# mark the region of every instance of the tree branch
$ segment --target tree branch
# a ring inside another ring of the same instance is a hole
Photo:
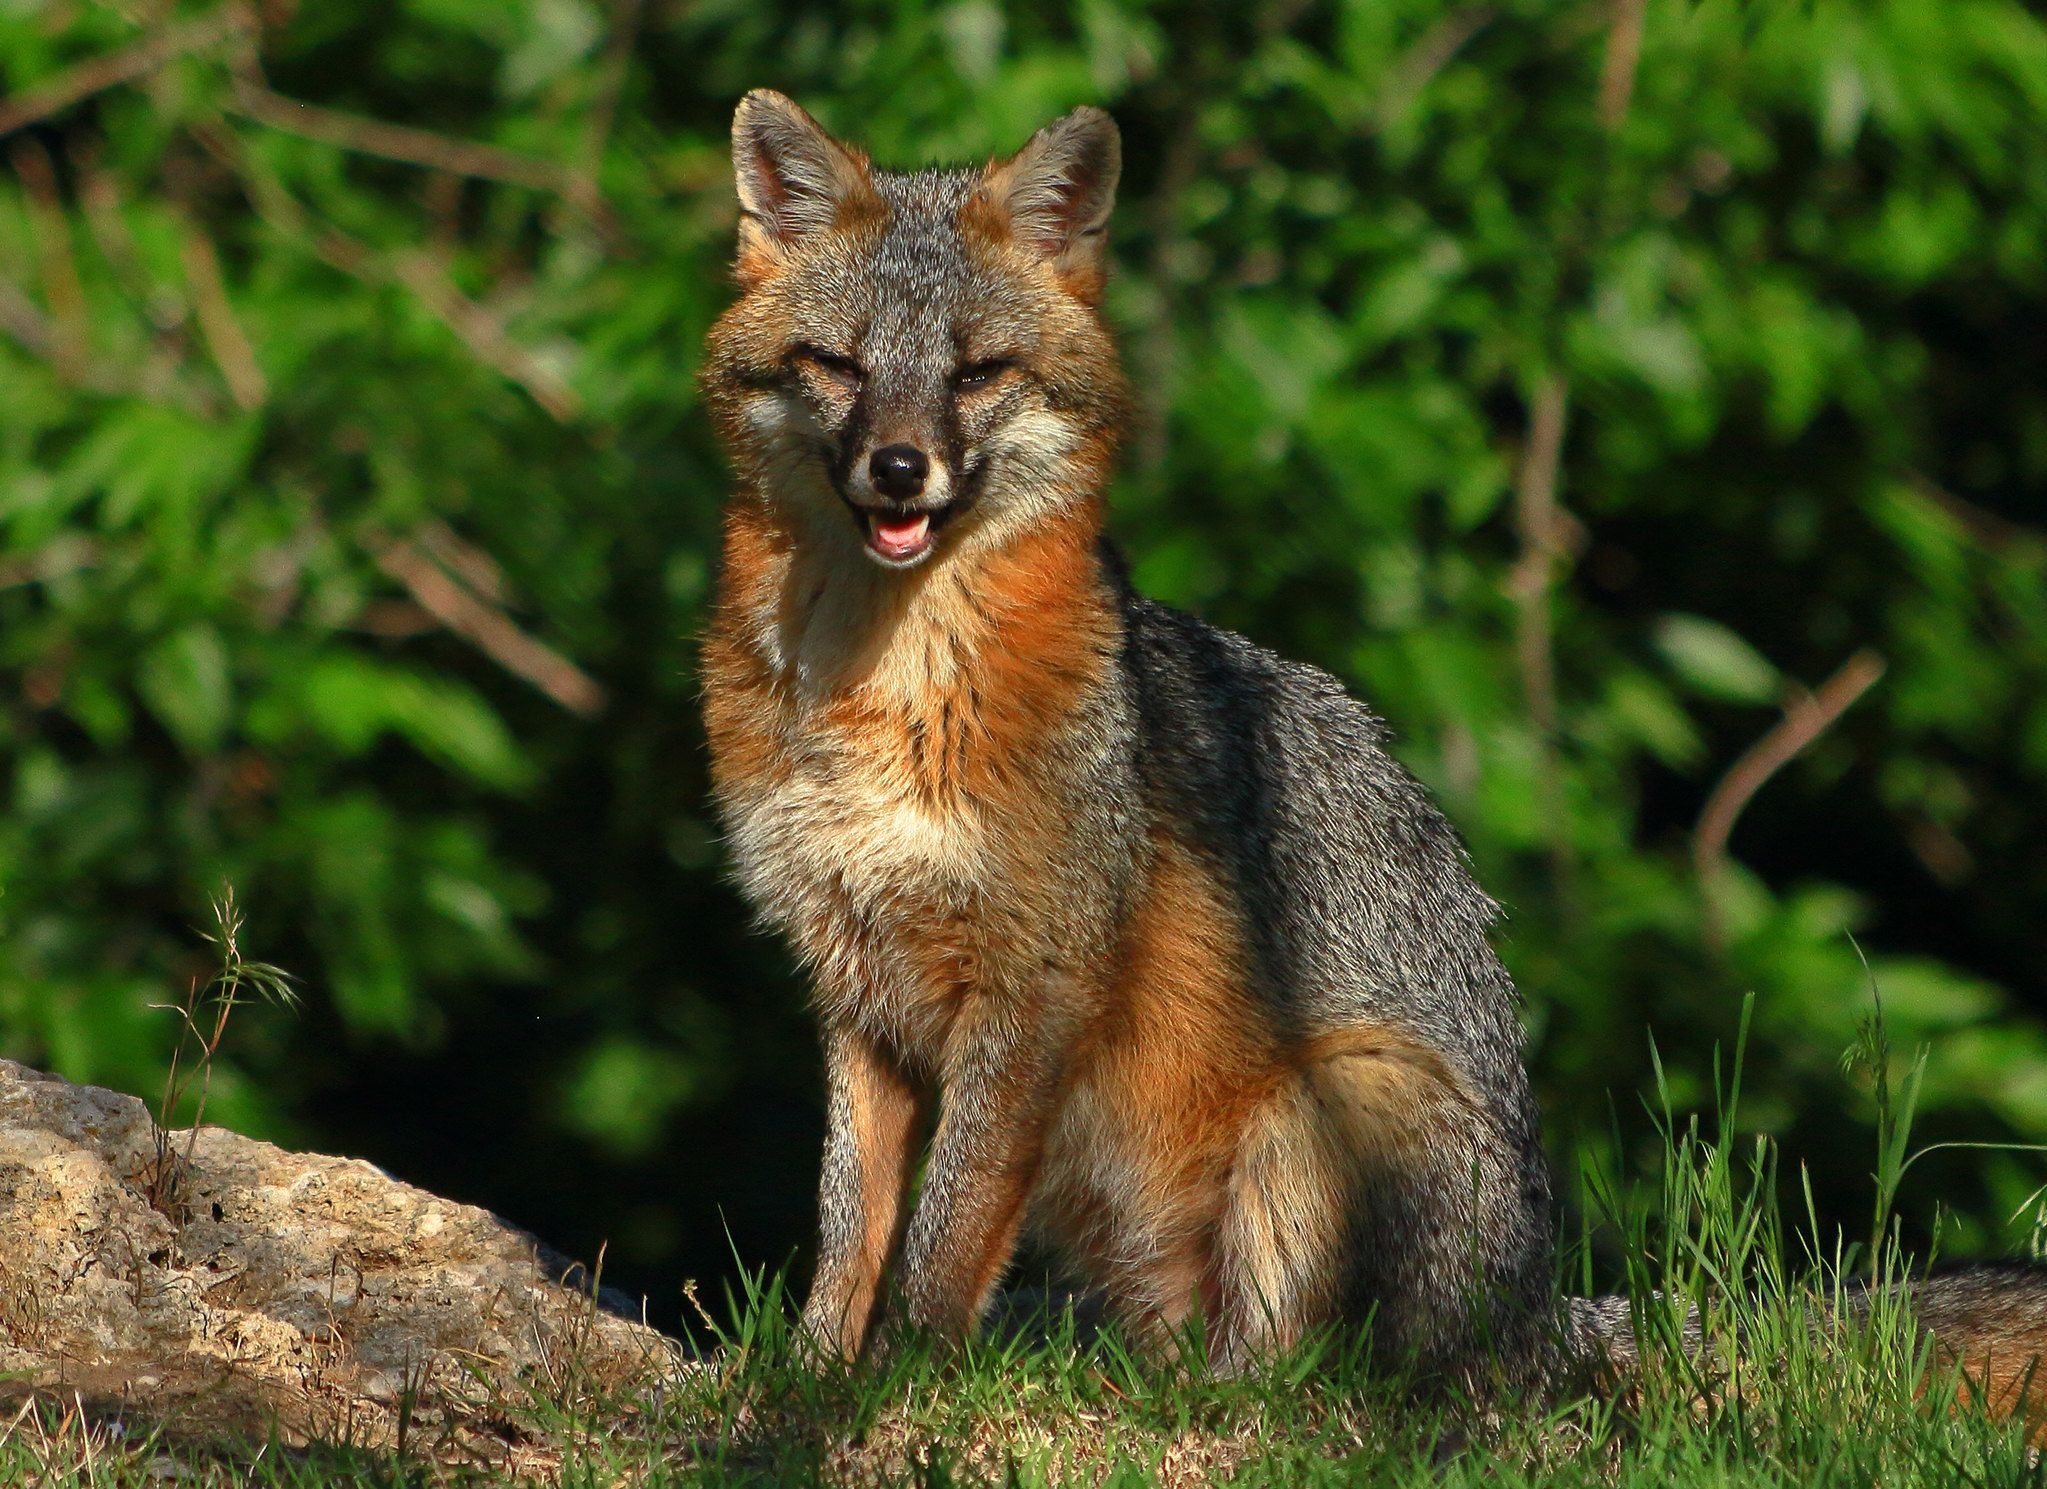
[[[47,360],[53,355],[54,335],[47,319],[31,299],[9,280],[0,276],[0,327],[22,347],[36,357]]]
[[[606,705],[603,687],[568,659],[524,632],[500,610],[482,600],[447,573],[420,548],[409,542],[374,537],[370,543],[372,555],[382,571],[403,585],[416,603],[448,629],[462,636],[506,670],[523,679],[564,708],[583,716],[594,715]]]
[[[1552,829],[1552,862],[1560,884],[1569,877],[1571,862],[1561,768],[1555,752],[1559,720],[1556,696],[1552,595],[1560,562],[1568,555],[1573,524],[1557,503],[1557,489],[1568,407],[1568,384],[1561,373],[1549,372],[1538,383],[1531,400],[1527,440],[1515,482],[1515,521],[1521,552],[1509,576],[1507,589],[1516,606],[1517,662],[1531,718],[1537,734],[1540,786]]]
[[[1537,733],[1539,788],[1551,824],[1552,871],[1560,890],[1568,893],[1572,867],[1564,776],[1556,745],[1559,724],[1552,601],[1559,568],[1583,532],[1559,503],[1557,491],[1568,404],[1568,383],[1562,371],[1550,370],[1539,377],[1530,400],[1528,435],[1515,483],[1515,519],[1521,550],[1506,585],[1516,605],[1517,661],[1530,714]],[[1601,123],[1611,134],[1624,120],[1639,57],[1645,0],[1614,0],[1615,10],[1602,75],[1599,108]]]
[[[566,421],[581,415],[582,398],[538,357],[511,337],[490,312],[463,294],[433,257],[422,251],[386,255],[317,220],[278,181],[249,158],[230,129],[201,127],[194,132],[204,145],[235,174],[260,221],[300,243],[333,268],[370,283],[395,282],[408,289],[484,363],[520,386],[555,418]]]
[[[1918,471],[1908,471],[1905,478],[1919,495],[1938,507],[1987,548],[2000,549],[2023,543],[2040,543],[2047,535],[2013,521],[1954,494]]]
[[[527,348],[509,336],[496,318],[461,292],[438,263],[422,252],[397,255],[389,265],[395,278],[407,287],[484,362],[518,385],[558,421],[567,422],[579,416],[584,406],[578,393]]]
[[[253,27],[254,19],[246,5],[228,4],[207,15],[167,27],[129,46],[77,64],[16,98],[0,101],[0,137],[55,115],[98,92],[142,77],[182,55],[204,50]]]
[[[234,311],[225,285],[212,239],[188,220],[184,225],[181,253],[194,308],[208,347],[236,403],[248,411],[260,406],[268,399],[268,385],[253,348]]]
[[[1709,795],[1692,834],[1694,868],[1706,898],[1708,936],[1718,950],[1723,936],[1714,892],[1726,871],[1731,833],[1744,808],[1773,775],[1817,740],[1881,677],[1886,664],[1874,650],[1862,649],[1853,654],[1835,673],[1810,694],[1800,690],[1785,701],[1783,718],[1735,761]]]
[[[612,27],[599,70],[599,86],[584,138],[581,163],[573,175],[576,197],[588,207],[601,201],[599,184],[603,154],[616,120],[618,108],[644,8],[644,0],[616,0]]]
[[[1598,112],[1601,123],[1609,132],[1616,131],[1625,120],[1637,76],[1645,22],[1646,0],[1614,0],[1614,13],[1603,64],[1599,91]]]
[[[502,605],[508,602],[509,590],[502,570],[490,555],[461,537],[443,520],[434,517],[422,524],[415,532],[415,539],[434,559],[460,579],[479,596],[492,603]]]
[[[1496,9],[1489,5],[1476,5],[1453,11],[1439,18],[1396,62],[1378,99],[1376,110],[1379,128],[1384,129],[1397,122],[1411,104],[1464,45],[1495,18]]]
[[[582,194],[574,173],[561,165],[477,142],[467,141],[430,131],[354,115],[291,99],[248,77],[237,76],[232,87],[235,110],[270,128],[358,153],[463,176],[496,181],[581,199]]]
[[[61,203],[54,164],[40,141],[30,136],[14,143],[11,152],[12,164],[24,190],[45,300],[49,308],[51,332],[48,355],[61,377],[75,384],[86,384],[91,370],[90,341],[86,299],[78,269],[70,225]]]

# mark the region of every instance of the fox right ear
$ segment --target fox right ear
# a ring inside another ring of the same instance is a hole
[[[1120,134],[1110,115],[1094,107],[1080,107],[1039,130],[1014,157],[990,164],[984,175],[983,194],[997,205],[1014,239],[1053,263],[1070,287],[1088,299],[1099,296],[1107,225],[1120,172]]]
[[[749,92],[739,103],[733,122],[733,159],[741,215],[739,261],[742,279],[770,274],[789,248],[805,237],[833,226],[847,208],[881,204],[869,178],[865,157],[834,140],[806,111],[778,92],[762,89]]]

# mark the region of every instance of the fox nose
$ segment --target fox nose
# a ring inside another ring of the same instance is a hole
[[[879,494],[895,500],[907,500],[920,494],[924,488],[930,469],[928,457],[918,448],[904,444],[895,444],[876,449],[870,457],[869,469],[872,485]]]

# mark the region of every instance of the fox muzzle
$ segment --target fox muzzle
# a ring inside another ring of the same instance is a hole
[[[911,501],[922,494],[930,472],[930,461],[923,451],[914,446],[900,443],[877,448],[869,458],[869,479],[877,494],[896,501]]]

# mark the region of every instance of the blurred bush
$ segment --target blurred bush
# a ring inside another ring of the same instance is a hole
[[[211,1110],[241,1126],[368,1154],[650,1278],[784,1253],[807,1234],[818,1098],[801,996],[777,948],[747,932],[706,807],[692,663],[725,480],[691,386],[702,332],[728,296],[730,106],[747,86],[778,86],[894,164],[1008,151],[1049,115],[1085,100],[1113,108],[1128,141],[1113,308],[1142,397],[1115,520],[1148,589],[1340,673],[1398,725],[1401,754],[1441,795],[1510,916],[1504,948],[1529,996],[1534,1056],[1559,1145],[1632,1138],[1652,1027],[1683,1098],[1757,993],[1747,1108],[1812,1160],[1823,1205],[1863,1183],[1867,1100],[1838,1064],[1879,983],[1900,1052],[1928,1043],[1929,1135],[1990,1140],[2047,1136],[2047,548],[2040,497],[2047,474],[2047,25],[2017,0],[1614,0],[1447,5],[1394,0],[812,6],[773,0],[273,0],[224,4],[0,3],[0,783],[0,1050],[87,1079],[152,1090],[174,1032],[155,1004],[205,972],[206,896],[231,879],[251,913],[249,947],[301,974],[306,1010],[246,1017]],[[1953,1205],[1962,1243],[1984,1243],[2035,1183],[2037,1161],[1961,1151],[1916,1167],[1906,1206]]]

